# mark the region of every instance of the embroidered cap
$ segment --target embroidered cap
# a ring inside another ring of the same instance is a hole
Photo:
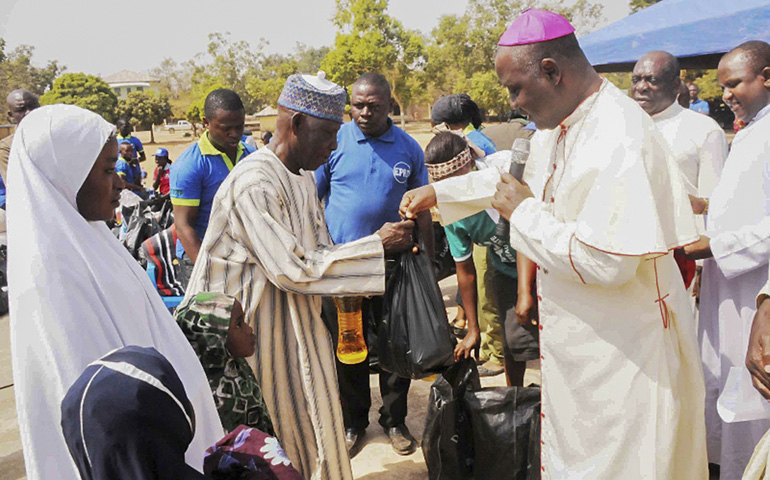
[[[574,33],[575,29],[565,17],[547,10],[533,9],[527,9],[515,20],[503,34],[498,43],[499,46],[515,46],[542,42],[562,37]]]
[[[294,74],[288,77],[277,103],[286,108],[320,118],[331,120],[343,124],[343,115],[347,97],[346,90],[325,78],[325,72],[319,71],[317,76],[310,75]]]

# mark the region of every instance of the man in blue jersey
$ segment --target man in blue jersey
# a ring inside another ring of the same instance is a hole
[[[141,162],[146,161],[146,156],[144,151],[142,142],[136,137],[132,136],[132,126],[127,119],[122,118],[117,120],[116,124],[116,128],[118,131],[117,138],[119,143],[130,142],[133,147],[133,158]]]
[[[209,217],[214,197],[221,184],[237,162],[255,150],[241,141],[245,122],[245,110],[239,95],[230,89],[218,89],[211,92],[205,100],[203,122],[205,130],[198,141],[189,146],[172,165],[169,183],[177,233],[179,241],[177,245],[177,257],[182,260],[183,272],[189,270],[196,259],[209,222]]]
[[[429,183],[422,150],[417,142],[393,123],[389,116],[393,103],[389,82],[379,73],[367,73],[356,79],[351,92],[351,115],[354,121],[341,126],[337,136],[338,146],[327,163],[316,171],[318,195],[325,204],[325,216],[330,234],[335,244],[350,242],[375,233],[384,223],[401,221],[398,211],[400,199],[405,192]],[[337,366],[346,436],[346,444],[351,457],[359,452],[368,422],[368,413],[371,406],[368,361],[355,365],[344,365],[338,361]],[[383,400],[379,422],[388,435],[395,451],[404,455],[412,453],[417,446],[404,423],[407,412],[407,397],[410,381],[388,372],[380,372],[380,388]],[[377,324],[383,314],[384,303],[382,296],[364,300],[362,308],[365,334],[370,320]],[[432,258],[433,240],[431,216],[426,212],[417,220],[424,239],[430,243],[426,247]],[[330,299],[324,299],[324,317],[336,342],[336,311]]]

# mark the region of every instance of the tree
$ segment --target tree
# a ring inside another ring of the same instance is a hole
[[[427,48],[427,63],[425,70],[429,83],[430,95],[433,101],[442,95],[457,93],[469,93],[481,109],[503,115],[508,109],[507,95],[497,81],[494,64],[498,40],[510,23],[525,9],[535,7],[553,10],[568,18],[579,31],[588,31],[596,25],[602,14],[602,6],[593,4],[586,0],[571,2],[563,0],[552,0],[546,3],[533,0],[470,0],[464,15],[445,15],[440,18],[438,26],[433,30]]]
[[[400,22],[386,13],[388,4],[387,0],[336,0],[336,11],[333,21],[338,29],[334,47],[322,61],[321,68],[327,72],[329,79],[346,86],[350,85],[362,74],[368,72],[378,72],[384,75],[391,85],[391,94],[401,110],[401,123],[404,127],[404,116],[414,94],[413,88],[416,84],[408,78],[416,71],[421,70],[424,63],[424,40],[418,32],[405,29]]]
[[[117,117],[129,119],[132,124],[141,126],[145,128],[149,128],[151,135],[150,143],[155,143],[153,126],[161,124],[172,115],[172,110],[167,97],[161,94],[157,94],[152,91],[138,91],[129,93],[126,99],[119,100],[117,111]]]
[[[67,73],[56,79],[53,83],[53,87],[40,98],[40,104],[47,105],[61,103],[76,105],[94,112],[102,116],[109,121],[113,121],[118,101],[116,94],[101,78],[83,73]]]
[[[661,1],[662,0],[631,0],[629,5],[631,9],[631,13],[635,13],[643,9],[648,7]]]
[[[32,63],[34,48],[27,45],[21,45],[6,54],[4,50],[5,42],[0,38],[0,100],[4,100],[11,91],[20,88],[31,91],[37,95],[41,95],[51,88],[54,80],[65,69],[56,61],[49,61],[45,67],[35,67]]]
[[[275,54],[267,57],[259,70],[255,71],[253,77],[248,80],[246,88],[256,107],[260,109],[268,105],[276,105],[286,79],[291,75],[298,72],[305,73],[316,73],[311,71],[302,72],[299,68],[299,62],[290,56]]]

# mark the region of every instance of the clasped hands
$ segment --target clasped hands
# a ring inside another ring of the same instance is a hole
[[[526,199],[534,196],[528,185],[517,180],[511,175],[507,173],[503,173],[500,181],[497,185],[496,191],[491,203],[504,219],[509,220],[514,210]],[[432,185],[427,185],[404,193],[399,209],[400,216],[406,219],[415,219],[418,213],[429,209],[437,205],[436,191]]]

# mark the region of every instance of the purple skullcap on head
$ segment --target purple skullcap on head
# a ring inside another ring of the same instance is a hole
[[[550,11],[537,9],[527,9],[515,20],[503,34],[498,43],[499,46],[512,46],[529,44],[542,42],[562,37],[574,33],[575,29],[569,22],[569,21],[560,15]]]

